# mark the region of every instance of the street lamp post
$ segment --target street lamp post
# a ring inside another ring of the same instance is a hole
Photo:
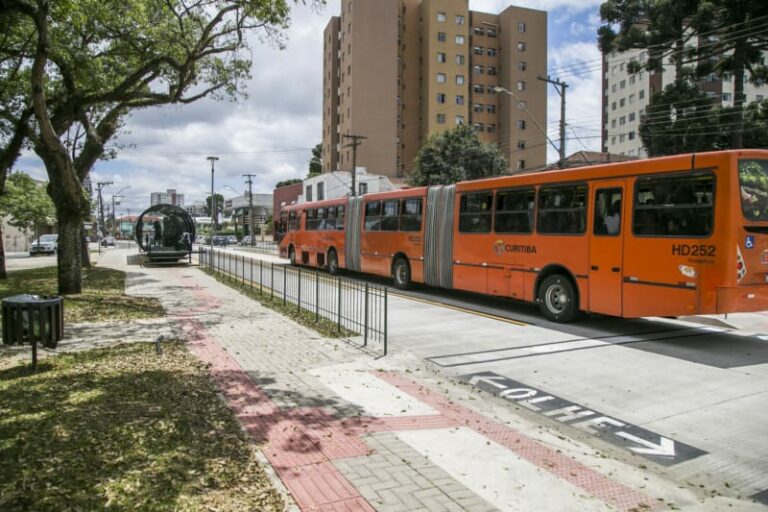
[[[525,104],[516,94],[509,90],[501,86],[497,86],[492,89],[496,92],[499,93],[503,92],[509,95],[517,101],[523,106],[522,111],[523,109],[537,128],[546,138],[546,139],[553,148],[560,153],[560,149],[555,144],[547,134],[546,130],[543,129],[536,119],[530,112]]]
[[[214,180],[215,166],[214,168],[215,161],[219,160],[219,157],[213,156],[208,156],[207,158],[211,163],[211,238],[210,243],[211,251],[213,251],[213,238],[215,234],[216,230],[215,214],[216,210],[216,205],[214,191]]]

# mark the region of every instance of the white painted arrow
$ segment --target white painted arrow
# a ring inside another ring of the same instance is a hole
[[[496,375],[495,376],[475,375],[470,379],[469,384],[474,386],[479,382],[485,382],[497,388],[502,389],[506,389],[507,386],[498,383],[497,380],[505,380],[505,377],[500,376]]]
[[[660,442],[657,444],[646,440],[625,432],[620,431],[615,434],[628,440],[639,444],[646,447],[630,447],[630,450],[640,454],[666,456],[675,457],[675,446],[673,440],[660,436]]]

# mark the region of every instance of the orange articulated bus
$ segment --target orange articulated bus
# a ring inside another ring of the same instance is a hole
[[[297,264],[327,268],[332,274],[342,269],[392,277],[397,288],[406,288],[415,283],[537,302],[545,316],[555,321],[572,321],[581,311],[624,317],[675,316],[768,310],[768,150],[742,150],[692,154],[463,182],[453,185],[424,187],[289,206],[284,213],[286,235],[280,243],[281,254]]]

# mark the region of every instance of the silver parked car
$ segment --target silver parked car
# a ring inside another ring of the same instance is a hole
[[[30,245],[30,255],[33,256],[37,254],[55,254],[58,249],[58,234],[49,234],[41,236]]]

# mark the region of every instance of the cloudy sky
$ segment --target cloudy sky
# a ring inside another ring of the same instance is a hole
[[[205,156],[216,154],[220,159],[216,164],[216,191],[228,198],[239,194],[246,189],[242,173],[255,173],[254,192],[270,193],[277,181],[305,177],[312,147],[321,141],[322,69],[322,34],[329,17],[339,13],[339,0],[328,0],[326,9],[319,13],[303,6],[294,8],[286,48],[282,51],[262,44],[253,48],[253,78],[248,88],[248,98],[236,103],[199,102],[191,105],[156,108],[134,113],[117,142],[124,147],[116,160],[98,163],[93,172],[93,181],[111,181],[115,184],[104,189],[106,202],[121,189],[125,198],[117,212],[130,210],[133,215],[148,206],[151,192],[174,188],[185,195],[185,203],[204,199],[210,189],[210,165]],[[600,55],[596,46],[599,0],[469,0],[470,9],[497,13],[510,5],[548,10],[548,72],[552,78],[559,78],[569,84],[567,94],[567,153],[583,149],[600,150]],[[547,129],[551,139],[557,141],[561,99],[550,85]],[[27,154],[16,167],[41,179],[47,179],[41,162]],[[548,162],[558,159],[551,147]],[[546,87],[544,81],[535,86]]]

